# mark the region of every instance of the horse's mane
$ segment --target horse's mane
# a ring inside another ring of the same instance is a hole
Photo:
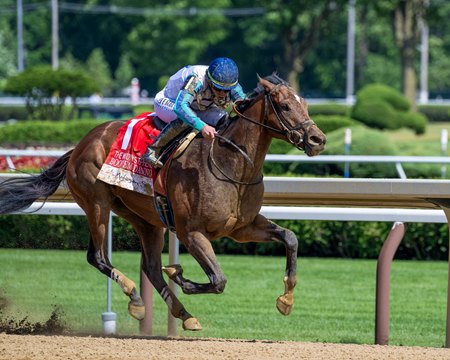
[[[253,92],[248,95],[247,101],[245,101],[238,106],[239,111],[243,111],[251,105],[256,98],[265,91],[263,86],[258,82],[257,86],[253,91]],[[289,83],[281,78],[276,72],[273,72],[273,73],[269,75],[264,77],[264,79],[270,82],[275,85],[279,85],[280,84],[284,85],[289,86]]]
[[[277,85],[281,84],[287,86],[289,86],[289,83],[278,76],[279,75],[275,72],[263,78],[266,80],[270,82],[275,85]],[[251,95],[258,96],[262,91],[263,93],[264,89],[263,86],[259,83],[258,83],[257,87],[256,87]],[[251,98],[253,96],[250,96],[250,97]]]

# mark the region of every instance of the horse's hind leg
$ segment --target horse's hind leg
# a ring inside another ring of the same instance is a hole
[[[162,275],[161,264],[161,256],[164,244],[164,229],[156,227],[148,223],[144,220],[118,202],[116,202],[114,208],[114,212],[128,221],[133,227],[141,240],[142,252],[142,268],[155,289],[156,289],[166,303],[170,311],[173,316],[182,320],[183,324],[183,329],[188,330],[197,331],[203,329],[197,319],[187,312],[183,305],[169,288]]]
[[[298,247],[298,241],[295,235],[292,231],[281,227],[267,219],[263,216],[259,214],[255,219],[253,223],[246,227],[240,229],[231,234],[230,237],[239,242],[263,242],[276,241],[284,244],[286,249],[286,267],[284,279],[285,289],[284,294],[278,297],[276,305],[280,313],[284,315],[289,315],[292,309],[294,300],[293,295],[294,288],[296,284],[297,253]]]
[[[130,297],[130,301],[128,305],[128,310],[131,316],[139,320],[143,319],[145,315],[145,309],[144,304],[137,290],[134,282],[126,277],[122,272],[112,266],[107,256],[106,240],[109,221],[110,207],[105,204],[97,204],[94,200],[90,203],[80,201],[80,204],[86,213],[91,235],[87,255],[87,261],[101,272],[115,281],[119,284],[125,294]]]
[[[106,248],[102,248],[102,250],[96,248],[91,234],[87,256],[87,261],[101,272],[118,283],[124,293],[131,298],[128,307],[129,314],[137,320],[142,320],[145,315],[145,307],[142,299],[137,291],[135,283],[124,275],[124,274],[112,266],[106,254]]]

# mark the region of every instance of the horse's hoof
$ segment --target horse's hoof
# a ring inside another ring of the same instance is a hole
[[[202,327],[197,319],[193,317],[191,317],[183,321],[183,328],[184,330],[197,331],[201,331],[202,329]]]
[[[174,265],[163,266],[162,269],[169,277],[171,279],[175,278],[177,275],[181,275],[183,272],[182,266],[178,264],[174,264]]]
[[[131,300],[128,304],[128,311],[131,316],[137,320],[143,320],[145,316],[145,307],[142,301],[142,299],[140,302],[132,301]]]
[[[276,302],[276,306],[279,312],[283,315],[288,316],[291,312],[293,307],[293,303],[292,302],[288,302],[285,295],[282,295],[278,297]]]

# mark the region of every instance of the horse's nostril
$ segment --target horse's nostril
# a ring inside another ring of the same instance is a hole
[[[311,136],[310,138],[309,136],[309,141],[308,141],[310,145],[320,145],[324,142],[323,141],[320,137],[315,136]]]

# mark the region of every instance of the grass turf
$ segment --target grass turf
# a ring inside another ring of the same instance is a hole
[[[220,295],[199,295],[189,296],[179,293],[179,297],[189,312],[198,318],[204,330],[197,333],[183,332],[179,323],[179,335],[184,336],[253,339],[331,342],[342,343],[374,343],[376,260],[329,259],[305,258],[299,259],[298,283],[295,294],[295,305],[292,314],[287,317],[280,315],[275,307],[275,299],[283,292],[284,257],[218,256],[219,261],[228,279],[228,283],[224,293]],[[0,288],[12,304],[5,315],[21,319],[26,316],[32,321],[45,321],[50,315],[54,305],[60,306],[64,312],[64,320],[72,331],[98,333],[102,331],[101,313],[106,310],[106,278],[85,262],[85,253],[77,251],[59,251],[0,249]],[[447,262],[394,261],[392,269],[391,282],[391,319],[390,344],[442,347],[444,343],[447,288]],[[113,311],[117,313],[117,333],[125,335],[138,334],[138,323],[127,314],[128,299],[121,291],[118,285],[113,283],[112,293]],[[117,268],[138,283],[140,254],[128,252],[114,252],[113,262]],[[153,335],[165,335],[167,324],[167,308],[159,296],[155,293]],[[180,255],[180,262],[183,266],[187,277],[197,281],[206,281],[206,277],[196,262],[189,255]],[[168,261],[164,254],[164,265]]]

